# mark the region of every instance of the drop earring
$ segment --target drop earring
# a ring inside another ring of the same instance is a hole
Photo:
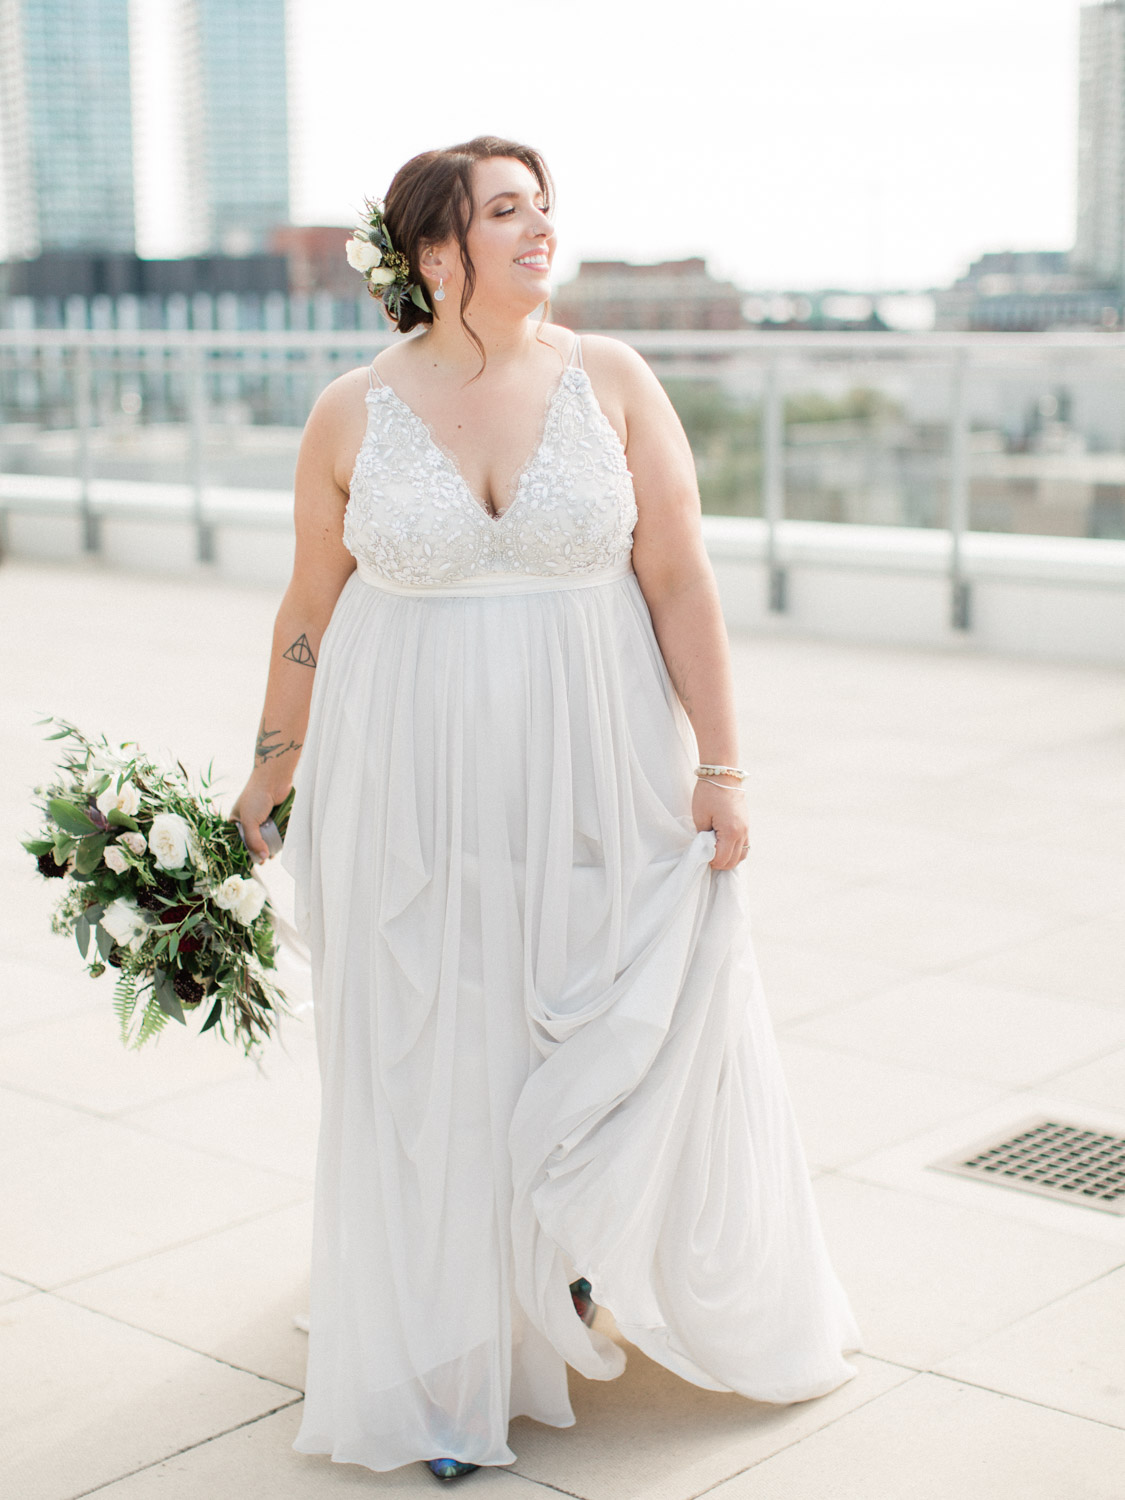
[[[443,288],[443,278],[439,278],[439,287],[433,291],[433,301],[439,301],[444,300],[446,295]]]

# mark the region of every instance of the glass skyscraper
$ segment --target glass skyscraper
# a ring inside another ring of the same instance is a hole
[[[1080,13],[1079,139],[1077,229],[1073,259],[1075,266],[1098,280],[1115,285],[1125,285],[1125,6],[1118,0],[1084,6]]]
[[[180,0],[180,13],[189,212],[189,237],[193,251],[243,254],[266,249],[269,229],[289,221],[289,175],[285,0]]]
[[[135,243],[128,0],[0,0],[0,169],[6,252],[11,259],[29,258],[48,250],[133,251]]]

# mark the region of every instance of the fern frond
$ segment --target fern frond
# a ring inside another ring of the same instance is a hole
[[[133,1045],[136,1050],[145,1044],[144,1043],[161,1030],[170,1017],[160,1006],[156,998],[151,997],[145,1009],[140,1027]]]
[[[136,1002],[136,975],[126,971],[121,973],[115,985],[114,991],[113,1008],[120,1022],[122,1039],[128,1040],[129,1028]]]

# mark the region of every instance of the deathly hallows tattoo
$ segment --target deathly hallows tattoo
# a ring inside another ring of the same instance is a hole
[[[292,643],[288,649],[283,652],[283,657],[299,664],[315,668],[316,660],[306,635],[302,633],[296,641]]]

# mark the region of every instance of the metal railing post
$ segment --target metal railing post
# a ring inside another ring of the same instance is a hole
[[[969,525],[968,402],[968,351],[963,347],[956,351],[951,371],[949,441],[949,496],[948,521],[950,536],[950,622],[953,629],[967,632],[971,627],[971,585],[965,571],[964,534]]]
[[[784,513],[784,421],[782,373],[779,360],[772,359],[766,364],[763,397],[762,447],[763,451],[763,510],[766,527],[766,559],[768,586],[767,606],[771,612],[780,613],[787,610],[787,573],[780,555],[780,526]]]
[[[78,444],[79,490],[79,516],[83,553],[96,554],[100,549],[100,532],[99,519],[92,510],[92,454],[91,431],[93,419],[92,371],[90,344],[83,338],[74,347],[74,368],[75,420]]]
[[[192,495],[192,518],[196,536],[196,555],[199,562],[215,562],[215,555],[213,531],[204,514],[205,445],[206,425],[206,395],[205,374],[207,349],[201,339],[189,347],[189,470]]]

